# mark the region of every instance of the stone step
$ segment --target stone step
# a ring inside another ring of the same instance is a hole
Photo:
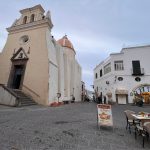
[[[36,103],[30,104],[32,103],[28,103],[22,104],[22,103],[18,106],[26,106],[37,105]]]
[[[25,100],[27,101],[23,100],[25,101],[20,100],[21,103],[29,103],[27,102],[32,103],[36,103],[32,100]]]
[[[36,104],[36,103],[32,101],[24,102],[26,101],[22,102],[19,103],[23,104]]]
[[[19,98],[19,106],[25,106],[36,105],[35,101],[31,100],[33,99],[27,95],[20,90],[13,90]]]

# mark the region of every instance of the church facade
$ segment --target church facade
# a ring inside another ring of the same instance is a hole
[[[7,88],[20,90],[26,94],[31,96],[34,100],[36,102],[43,105],[49,105],[54,102],[58,101],[68,101],[75,97],[75,101],[81,101],[81,68],[75,57],[76,52],[72,44],[69,40],[66,35],[57,42],[51,34],[51,30],[53,26],[51,19],[50,12],[48,11],[45,16],[45,12],[41,5],[37,5],[33,7],[21,10],[20,9],[21,17],[15,20],[11,27],[7,28],[8,33],[8,37],[6,43],[0,56],[0,83],[6,86]]]

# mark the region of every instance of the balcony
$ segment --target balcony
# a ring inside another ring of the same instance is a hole
[[[134,76],[140,76],[144,75],[144,68],[139,68],[133,69],[132,67],[131,72],[131,74]]]

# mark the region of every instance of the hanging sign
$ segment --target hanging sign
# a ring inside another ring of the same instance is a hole
[[[98,120],[98,125],[102,126],[100,125],[105,126],[113,126],[113,122],[112,115],[111,105],[103,104],[98,104],[97,106],[98,112],[97,116],[98,114],[97,118],[98,118],[97,122]]]

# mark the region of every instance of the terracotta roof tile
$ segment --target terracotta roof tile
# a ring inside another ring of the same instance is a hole
[[[61,46],[70,48],[71,49],[75,51],[71,42],[70,43],[70,39],[69,41],[66,34],[65,36],[64,36],[56,42],[59,43]]]

